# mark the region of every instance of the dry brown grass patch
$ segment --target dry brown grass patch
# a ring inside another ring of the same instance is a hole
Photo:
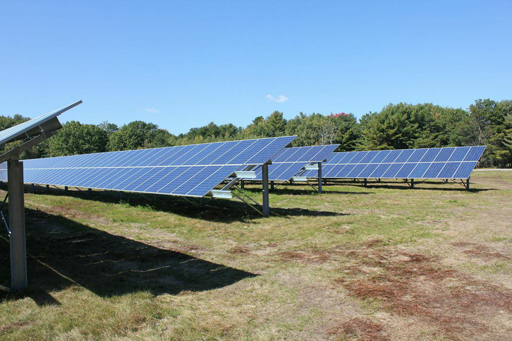
[[[377,299],[391,308],[392,312],[398,315],[405,315],[418,317],[434,326],[441,332],[453,338],[463,338],[476,333],[484,333],[489,331],[489,326],[482,321],[482,316],[496,316],[501,312],[512,313],[512,294],[494,285],[473,279],[455,270],[441,268],[437,266],[438,258],[403,252],[396,252],[380,249],[382,250],[366,250],[351,252],[350,255],[357,258],[356,264],[362,266],[378,266],[383,272],[379,274],[365,274],[363,278],[351,281],[339,281],[351,294],[364,299]],[[353,263],[350,272],[355,271]]]
[[[330,260],[330,256],[327,252],[318,250],[302,250],[300,251],[286,251],[279,253],[280,258],[287,261],[295,261],[308,264],[313,263],[324,263]]]
[[[45,213],[63,216],[67,218],[78,219],[86,219],[94,221],[103,225],[108,225],[112,224],[112,219],[102,216],[84,212],[70,208],[62,206],[44,206]]]
[[[232,254],[250,254],[251,252],[249,248],[245,246],[236,246],[227,251]]]
[[[456,242],[451,245],[463,248],[470,248],[463,251],[463,253],[471,257],[476,258],[480,258],[489,261],[497,259],[508,260],[512,259],[512,258],[499,252],[492,250],[488,247],[477,243],[467,242]]]
[[[381,341],[389,340],[389,338],[385,332],[383,326],[380,324],[365,318],[356,317],[349,320],[345,322],[338,326],[331,328],[328,332],[329,337],[336,339],[350,337],[354,337],[360,340],[383,340]]]

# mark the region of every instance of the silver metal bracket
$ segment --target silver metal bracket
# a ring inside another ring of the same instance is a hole
[[[237,178],[246,179],[255,179],[257,178],[256,173],[255,171],[236,171],[235,173]]]
[[[231,190],[227,190],[222,189],[218,190],[213,190],[211,191],[212,197],[217,198],[231,199],[233,197],[232,192]]]

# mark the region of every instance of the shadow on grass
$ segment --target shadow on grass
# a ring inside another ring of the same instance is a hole
[[[39,305],[60,304],[50,295],[52,291],[64,289],[73,285],[80,286],[102,297],[116,296],[143,291],[148,291],[154,295],[167,294],[175,295],[187,291],[205,291],[225,287],[247,278],[255,277],[255,274],[206,261],[190,255],[197,247],[184,247],[178,250],[159,248],[92,228],[60,216],[53,215],[37,210],[26,209],[27,250],[30,255],[27,259],[28,263],[29,288],[23,294],[14,294],[0,291],[0,301],[29,297]],[[10,274],[9,245],[6,240],[0,238],[0,284],[8,287]]]
[[[215,199],[204,198],[205,207],[199,208],[199,199],[195,198],[185,198],[177,196],[158,195],[155,202],[153,195],[142,195],[135,193],[125,193],[105,191],[94,191],[90,192],[71,189],[67,192],[61,189],[52,188],[49,195],[75,197],[85,200],[89,200],[107,203],[123,203],[134,207],[141,206],[148,206],[157,211],[168,212],[189,218],[228,223],[241,221],[245,222],[257,219],[267,219],[247,204],[237,200]],[[283,217],[302,216],[343,216],[343,213],[327,211],[319,211],[301,208],[276,208],[271,206],[271,215]],[[254,198],[260,199],[261,193],[260,189],[253,188],[245,190]],[[41,187],[35,187],[35,194],[46,193],[46,191]],[[315,195],[320,195],[316,193],[304,191],[304,193]],[[32,188],[27,185],[27,189]]]
[[[288,187],[277,187],[270,191],[270,194],[289,195],[328,195],[332,194],[347,195],[365,195],[374,194],[374,192],[356,192],[344,191],[332,190],[328,189],[326,192],[325,190],[320,194],[314,191],[313,189],[293,188],[293,185],[285,185]]]
[[[453,182],[447,183],[443,183],[432,181],[415,182],[413,189],[406,182],[386,181],[382,181],[380,182],[370,182],[363,188],[374,189],[387,189],[410,190],[444,191],[463,191],[473,193],[483,192],[490,191],[494,191],[498,189],[492,188],[470,188],[469,192],[462,184]],[[363,187],[363,182],[345,181],[334,182],[330,181],[323,186],[339,186],[343,185]],[[429,185],[429,187],[420,187],[423,185]],[[437,187],[430,187],[433,185]],[[443,186],[445,187],[438,187]]]

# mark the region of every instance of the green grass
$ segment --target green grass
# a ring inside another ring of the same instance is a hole
[[[461,185],[426,183],[409,190],[405,184],[372,184],[367,188],[352,183],[324,186],[325,194],[314,193],[306,186],[280,186],[269,196],[273,215],[266,220],[243,204],[221,200],[212,201],[202,210],[178,198],[159,198],[156,204],[134,195],[125,195],[123,201],[106,193],[78,193],[26,194],[30,289],[25,294],[0,293],[0,340],[79,339],[262,339],[322,339],[330,337],[333,326],[356,317],[379,319],[394,313],[385,300],[355,297],[341,284],[369,276],[384,276],[387,269],[368,266],[353,254],[362,250],[369,253],[398,252],[418,253],[438,257],[440,266],[451,267],[490,282],[511,280],[511,261],[505,258],[491,262],[468,258],[464,251],[474,245],[453,246],[462,241],[499,248],[508,257],[512,238],[512,225],[507,221],[512,195],[512,175],[507,172],[483,172],[474,175],[474,191],[464,191]],[[0,239],[0,285],[9,285],[8,244]],[[445,332],[433,325],[424,330],[410,330],[409,336],[430,339],[445,338]],[[383,323],[385,332],[392,336],[408,323],[405,317],[395,315],[392,324]],[[258,187],[249,186],[246,191],[257,200],[261,199]],[[343,339],[352,335],[341,333],[334,337]],[[493,224],[484,223],[493,217]]]

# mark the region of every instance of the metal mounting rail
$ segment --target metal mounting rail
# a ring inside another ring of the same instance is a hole
[[[223,187],[222,188],[223,191],[229,190],[229,189],[237,184],[241,179],[237,177],[235,177],[230,181]]]
[[[306,183],[316,191],[318,191],[318,188],[313,185],[309,180],[306,180]]]
[[[259,213],[264,216],[264,214],[262,210],[258,209],[255,205],[262,207],[261,206],[261,205],[244,191],[236,186],[232,192],[233,195],[240,200],[245,203]]]

